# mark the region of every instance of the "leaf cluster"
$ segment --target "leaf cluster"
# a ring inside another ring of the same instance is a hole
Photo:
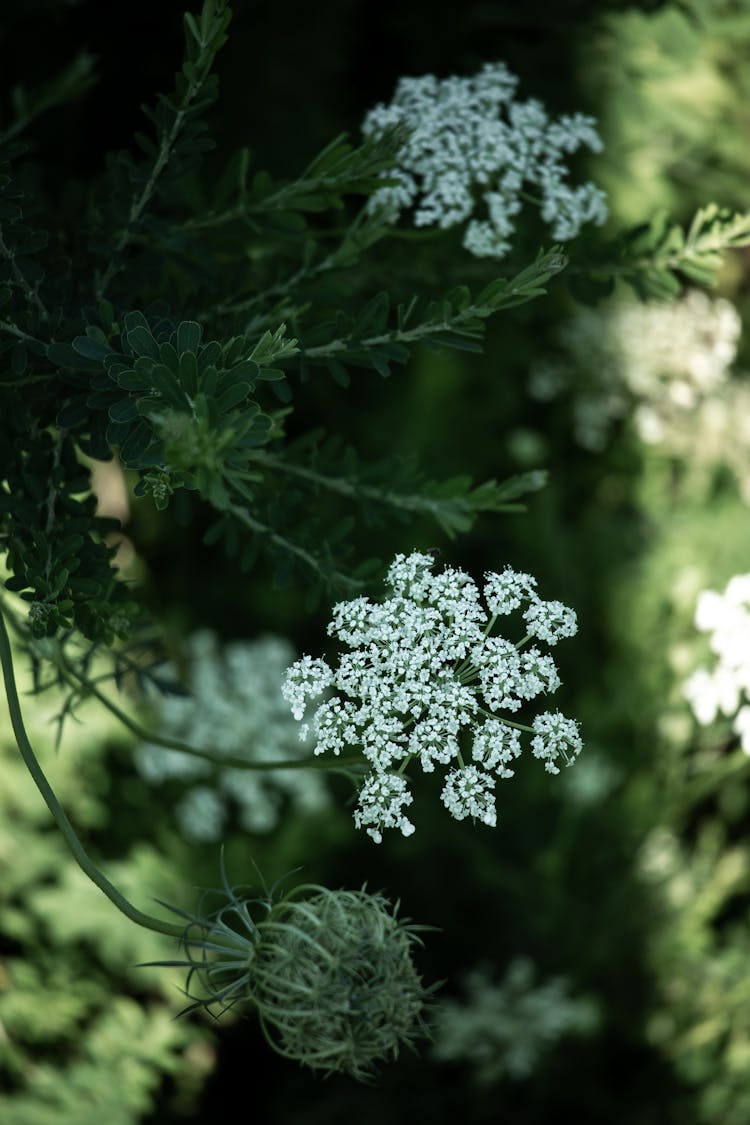
[[[4,857],[4,875],[0,892],[0,939],[4,948],[0,988],[0,1078],[3,1125],[72,1125],[76,1122],[104,1119],[116,1125],[131,1125],[153,1109],[157,1094],[166,1075],[185,1093],[196,1084],[195,1062],[187,1048],[205,1038],[205,1031],[186,1021],[175,1021],[174,982],[152,970],[148,977],[132,965],[159,955],[162,940],[118,915],[60,847],[58,838],[16,749],[7,712],[0,709],[0,760],[4,779],[0,801],[0,848]],[[111,795],[106,748],[117,735],[117,723],[99,712],[80,726],[56,764],[56,786],[75,820],[93,832],[108,822]],[[158,848],[144,839],[134,848],[130,840],[114,863],[118,879],[148,887],[148,893],[163,894],[171,879],[162,840]],[[59,700],[43,698],[29,709],[28,724],[34,741],[43,744],[49,739],[47,722]]]
[[[11,145],[0,167],[0,539],[8,551],[9,587],[31,604],[33,631],[41,636],[74,626],[90,638],[108,643],[126,633],[136,610],[112,567],[113,551],[107,539],[117,526],[96,516],[86,459],[118,461],[137,478],[133,492],[165,510],[173,499],[182,519],[213,508],[205,542],[221,542],[245,570],[263,553],[280,584],[302,573],[314,592],[355,590],[378,565],[371,559],[353,570],[355,522],[426,517],[450,536],[468,531],[479,512],[502,511],[541,478],[474,484],[467,478],[428,481],[413,460],[387,457],[364,465],[343,442],[319,436],[330,418],[295,420],[295,442],[285,437],[300,383],[329,377],[343,391],[366,370],[385,377],[408,363],[416,348],[481,351],[486,320],[537,298],[568,264],[558,248],[543,251],[513,274],[493,277],[485,262],[468,270],[480,283],[469,289],[454,262],[448,279],[411,287],[411,275],[393,276],[407,232],[389,227],[382,213],[367,209],[367,198],[388,179],[404,137],[394,129],[355,145],[338,136],[290,182],[253,169],[248,149],[229,155],[218,175],[204,176],[200,161],[211,144],[204,118],[218,95],[213,63],[226,38],[231,12],[224,0],[205,0],[198,14],[184,16],[185,52],[172,92],[146,111],[150,132],[135,134],[139,155],[117,153],[67,210],[47,201],[52,243],[33,220],[41,205],[25,198],[15,168],[25,169],[28,156]],[[724,250],[750,242],[750,222],[712,207],[701,211],[687,232],[660,219],[608,246],[581,243],[583,257],[568,268],[573,279],[599,288],[622,276],[648,297],[674,291],[683,276],[706,283],[713,279]],[[32,104],[38,108],[86,87],[80,66]],[[429,239],[413,260],[432,261]]]
[[[573,292],[585,299],[607,295],[618,279],[627,282],[642,300],[670,300],[678,295],[686,283],[707,287],[716,286],[718,274],[727,253],[750,245],[750,212],[737,212],[712,203],[698,209],[687,227],[674,223],[665,211],[658,212],[647,222],[625,232],[612,242],[589,251],[589,264],[584,272],[573,269]]]

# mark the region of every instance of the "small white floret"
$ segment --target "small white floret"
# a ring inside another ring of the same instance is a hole
[[[490,612],[495,616],[500,616],[509,614],[531,599],[536,598],[536,580],[530,575],[512,570],[509,566],[501,573],[487,573],[485,577],[484,596]]]
[[[470,765],[455,769],[448,774],[441,796],[444,805],[455,818],[460,820],[470,816],[479,820],[491,827],[495,827],[497,819],[494,792],[494,781],[492,777],[475,766]]]
[[[354,814],[355,826],[365,828],[368,834],[376,843],[382,842],[382,828],[398,828],[405,837],[414,833],[414,826],[403,813],[403,809],[413,803],[413,797],[403,777],[395,774],[373,771],[365,780],[360,791],[358,806]]]
[[[544,762],[546,771],[555,774],[559,773],[557,760],[562,758],[566,765],[571,765],[582,749],[582,743],[577,722],[557,712],[538,715],[532,724],[535,734],[531,742],[532,754]]]
[[[551,645],[558,643],[562,638],[574,636],[577,632],[577,618],[575,611],[558,601],[543,601],[539,600],[531,603],[525,611],[524,616],[529,634],[535,636]]]

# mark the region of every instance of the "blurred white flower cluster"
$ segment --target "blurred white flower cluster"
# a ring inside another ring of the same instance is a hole
[[[520,1080],[532,1074],[544,1052],[566,1035],[592,1033],[600,1020],[597,1005],[590,998],[574,998],[569,995],[569,983],[563,978],[553,978],[538,984],[533,963],[527,957],[518,957],[511,962],[501,983],[494,983],[490,971],[479,967],[465,977],[465,1001],[447,1000],[437,1006],[433,1018],[433,1058],[442,1062],[463,1062],[469,1064],[478,1083],[489,1086],[505,1078]]]
[[[404,771],[415,757],[427,773],[439,765],[448,767],[441,801],[456,819],[474,817],[493,827],[496,822],[495,781],[513,776],[511,765],[521,752],[521,730],[531,734],[531,750],[550,773],[559,773],[558,761],[572,762],[582,747],[577,723],[557,712],[539,713],[529,728],[509,718],[526,703],[561,686],[554,658],[532,641],[552,645],[578,631],[575,612],[557,601],[541,601],[536,592],[536,579],[510,569],[486,575],[483,607],[477,586],[466,572],[450,567],[433,574],[434,558],[418,552],[396,556],[387,574],[390,595],[380,604],[363,597],[336,605],[327,632],[347,647],[334,670],[326,661],[305,656],[288,670],[283,691],[297,720],[303,718],[310,702],[329,690],[331,694],[302,725],[302,737],[314,730],[317,754],[356,751],[373,766],[361,788],[354,822],[380,843],[383,828],[398,828],[407,836],[415,830],[404,811],[413,801]],[[518,642],[491,633],[498,618],[518,611],[524,619]]]
[[[632,411],[639,438],[646,443],[678,444],[686,424],[695,432],[697,409],[707,409],[706,424],[714,423],[715,406],[728,383],[729,369],[734,362],[742,325],[735,307],[726,299],[712,299],[700,290],[692,290],[676,301],[643,304],[632,300],[611,300],[595,308],[582,308],[559,329],[559,340],[565,358],[539,362],[530,374],[529,392],[539,400],[550,400],[567,390],[573,390],[574,434],[580,445],[597,453],[605,447],[613,421]]]
[[[695,625],[699,630],[710,634],[710,646],[717,659],[712,669],[701,667],[690,676],[683,686],[683,691],[700,725],[712,724],[720,714],[733,719],[733,730],[740,738],[743,751],[750,756],[750,573],[731,577],[723,594],[709,590],[702,591],[698,599],[695,616]]]
[[[240,825],[251,832],[268,832],[276,825],[284,800],[290,800],[298,810],[315,811],[327,805],[327,790],[316,770],[298,769],[263,771],[222,766],[222,756],[247,757],[248,763],[299,759],[312,745],[300,746],[298,727],[290,717],[280,690],[285,672],[297,654],[283,638],[266,637],[253,641],[236,641],[222,647],[214,633],[204,629],[191,636],[187,650],[189,695],[158,695],[155,700],[161,733],[214,753],[216,763],[153,744],[143,744],[136,749],[136,764],[144,779],[155,784],[174,778],[191,785],[174,809],[183,834],[191,840],[210,841],[221,839],[231,805],[235,804]],[[166,668],[179,680],[174,668]]]
[[[406,127],[407,137],[398,156],[397,168],[387,177],[398,182],[382,188],[371,198],[370,207],[384,213],[389,222],[396,222],[403,210],[412,209],[414,226],[448,228],[467,221],[462,244],[475,256],[501,258],[509,252],[516,218],[531,191],[556,242],[575,238],[584,222],[603,223],[607,218],[606,197],[591,181],[574,187],[569,184],[566,157],[584,146],[597,153],[603,148],[592,118],[578,113],[551,120],[539,100],[514,101],[517,79],[502,63],[493,63],[472,76],[438,79],[432,75],[400,79],[391,104],[377,104],[365,117],[362,128],[366,137],[392,126]]]

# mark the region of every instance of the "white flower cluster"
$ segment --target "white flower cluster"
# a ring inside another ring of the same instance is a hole
[[[735,359],[742,326],[735,307],[726,299],[712,299],[700,290],[693,290],[674,302],[609,301],[595,308],[581,308],[558,332],[565,359],[544,361],[531,370],[529,392],[539,400],[550,400],[569,387],[574,389],[573,411],[575,436],[580,445],[596,452],[604,448],[613,421],[626,415],[632,408],[638,436],[647,444],[667,443],[679,433],[680,422],[694,423],[696,408],[715,401],[726,385],[730,368]]]
[[[465,981],[465,1001],[445,1000],[437,1006],[433,1018],[433,1058],[442,1062],[463,1062],[470,1065],[478,1082],[486,1087],[506,1078],[518,1080],[527,1078],[534,1070],[545,1051],[565,1035],[592,1033],[599,1022],[599,1011],[594,1001],[586,997],[574,998],[569,995],[569,983],[563,978],[553,978],[538,984],[533,963],[527,957],[517,957],[511,962],[501,983],[496,983],[488,969],[479,967],[467,975]]]
[[[432,75],[400,79],[391,104],[377,104],[365,117],[362,128],[366,137],[392,126],[406,127],[407,137],[397,157],[397,168],[386,177],[396,182],[377,191],[369,204],[395,223],[403,210],[413,209],[413,222],[416,227],[438,226],[443,229],[467,222],[462,245],[476,256],[501,258],[509,252],[516,218],[530,189],[538,198],[542,219],[552,227],[552,239],[563,242],[576,236],[585,222],[603,223],[607,218],[606,195],[592,183],[570,186],[565,158],[584,146],[598,153],[602,147],[593,119],[578,113],[551,120],[539,100],[514,101],[517,79],[502,63],[486,64],[475,76],[438,79]]]
[[[302,720],[311,701],[330,691],[301,729],[303,738],[314,728],[316,753],[360,752],[373,768],[361,788],[354,822],[379,843],[384,828],[396,827],[408,836],[415,828],[404,813],[413,800],[404,772],[415,757],[427,773],[439,765],[449,767],[442,792],[443,803],[456,819],[471,817],[495,826],[495,780],[514,776],[511,765],[521,753],[521,730],[531,733],[531,750],[550,773],[559,773],[558,761],[571,762],[583,747],[576,722],[554,711],[538,714],[529,728],[507,717],[538,696],[555,691],[561,684],[553,658],[529,640],[553,645],[577,631],[576,613],[558,601],[543,601],[537,595],[535,578],[509,569],[486,575],[483,607],[478,588],[466,572],[448,566],[434,574],[431,554],[397,555],[388,572],[389,596],[380,604],[363,597],[336,605],[327,632],[347,647],[334,670],[323,660],[306,656],[289,669],[282,689],[296,719]],[[516,643],[491,633],[499,617],[522,611],[525,635]]]
[[[740,738],[743,751],[750,756],[750,573],[732,577],[723,594],[705,589],[698,597],[694,623],[699,630],[710,634],[710,647],[718,658],[712,670],[702,667],[696,670],[683,685],[683,692],[690,704],[697,720],[702,725],[709,725],[721,714],[733,719],[733,729]]]
[[[298,727],[290,717],[281,692],[283,677],[296,654],[284,639],[273,637],[231,643],[222,648],[216,636],[206,629],[191,636],[188,647],[189,682],[190,694],[159,695],[155,701],[161,734],[182,740],[189,745],[212,751],[216,763],[154,744],[143,744],[136,750],[136,763],[144,779],[155,784],[174,778],[190,785],[174,809],[185,837],[206,842],[220,839],[232,804],[236,807],[240,825],[251,832],[268,832],[276,825],[284,800],[289,798],[298,809],[314,812],[327,805],[325,784],[317,771],[296,769],[265,771],[222,766],[222,756],[245,757],[251,762],[299,759],[312,745],[300,746]]]

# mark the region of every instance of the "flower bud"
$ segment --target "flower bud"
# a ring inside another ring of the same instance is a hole
[[[421,1015],[430,991],[423,986],[412,959],[413,946],[420,943],[416,927],[397,917],[397,910],[383,896],[365,891],[331,890],[316,884],[298,887],[279,900],[238,897],[234,890],[225,887],[226,904],[210,918],[191,918],[183,943],[189,957],[190,976],[197,974],[208,994],[190,1007],[220,1005],[225,1009],[247,999],[255,1006],[266,1038],[274,1050],[307,1066],[330,1072],[343,1072],[361,1080],[371,1076],[380,1061],[397,1056],[400,1043],[410,1044],[426,1030]]]

